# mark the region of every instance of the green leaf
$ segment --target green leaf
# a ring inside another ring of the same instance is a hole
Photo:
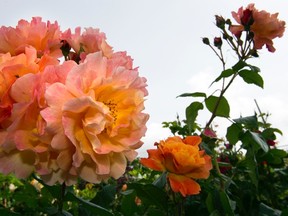
[[[238,71],[245,67],[246,65],[247,67],[247,63],[241,60],[238,62],[232,67],[233,71]]]
[[[124,195],[121,202],[121,213],[126,216],[134,216],[137,211],[137,206],[135,202],[136,195],[136,191],[132,189],[131,190],[127,190],[122,193]]]
[[[232,120],[239,124],[243,125],[247,129],[253,130],[258,129],[258,123],[257,116],[255,115],[253,116],[243,117],[236,119],[234,119]]]
[[[274,208],[270,207],[263,203],[260,203],[259,210],[259,215],[268,216],[279,216],[281,215],[281,211],[277,209],[272,209]]]
[[[46,184],[43,180],[39,178],[35,175],[33,173],[33,178],[34,178],[43,185],[46,190],[49,191],[49,192],[52,196],[53,197],[55,198],[58,197],[61,190],[61,186],[60,184],[56,184],[52,186]]]
[[[275,133],[279,133],[280,135],[284,135],[281,133],[283,132],[276,128],[268,128],[264,130],[263,130],[261,134],[262,134],[262,135],[266,140],[270,139],[275,140],[276,138],[276,137]]]
[[[202,97],[206,98],[206,94],[202,92],[196,92],[192,93],[184,93],[176,97]]]
[[[229,117],[230,113],[230,107],[228,102],[225,97],[221,97],[221,98],[211,95],[213,96],[209,96],[205,101],[205,104],[208,110],[212,113],[213,113],[213,111],[216,116],[225,117]]]
[[[272,150],[268,151],[276,157],[283,158],[287,157],[288,153],[284,150],[280,149],[270,149]]]
[[[213,197],[212,193],[209,193],[205,201],[206,206],[208,210],[210,213],[214,211],[215,210],[213,202]]]
[[[242,131],[242,127],[238,124],[237,123],[233,123],[232,125],[227,128],[226,137],[230,144],[234,145],[235,144],[239,141],[239,136]]]
[[[63,198],[67,201],[72,201],[76,202],[80,204],[92,213],[97,214],[95,215],[108,216],[113,216],[113,214],[106,209],[100,206],[88,201],[83,199],[79,197],[78,197],[71,192],[67,192],[66,196]]]
[[[264,152],[268,152],[269,150],[268,144],[267,144],[265,140],[263,140],[263,139],[259,133],[251,132],[252,131],[247,131],[247,132],[250,136],[251,137],[251,141],[259,146]]]
[[[133,189],[135,190],[137,195],[144,203],[157,206],[160,207],[165,210],[167,209],[167,195],[165,192],[154,185],[150,184],[144,185],[145,184],[133,183],[129,183],[128,185],[128,189]]]
[[[249,84],[254,84],[262,88],[264,87],[264,82],[262,78],[259,73],[255,72],[251,70],[243,70],[239,72],[240,77],[242,77],[245,82]]]
[[[221,191],[220,192],[220,198],[222,206],[225,212],[225,215],[233,216],[234,215],[234,211],[236,206],[235,201],[230,200],[230,199],[225,192]]]
[[[230,199],[224,191],[222,191],[214,190],[214,191],[209,193],[206,199],[205,203],[210,214],[217,212],[216,216],[217,215],[227,215],[232,216],[234,215],[234,211],[236,206],[235,201],[230,200]]]
[[[261,71],[259,67],[251,65],[248,64],[247,66],[254,72],[260,72]]]
[[[257,163],[255,159],[255,157],[251,156],[241,161],[237,164],[237,167],[244,168],[244,170],[248,173],[253,184],[257,189],[258,185],[258,176]]]
[[[109,184],[102,187],[102,188],[91,201],[91,202],[101,206],[105,208],[108,208],[115,198],[116,190],[116,186]]]
[[[268,164],[273,165],[279,165],[283,164],[284,166],[284,162],[283,159],[288,156],[287,155],[286,151],[281,149],[271,149],[267,152],[268,153],[264,155],[262,160],[265,161],[267,161]]]
[[[164,188],[167,182],[167,172],[163,172],[160,176],[160,177],[156,179],[153,183],[153,185],[157,186],[159,188]]]
[[[188,130],[190,134],[192,131],[193,124],[194,124],[196,119],[198,115],[198,111],[203,109],[204,107],[202,103],[195,101],[197,102],[192,102],[186,109],[186,123],[188,126]]]
[[[236,73],[235,72],[233,69],[228,69],[223,71],[222,71],[220,75],[221,76],[219,76],[215,79],[211,85],[215,82],[218,82],[220,79],[229,77],[230,76]]]
[[[203,148],[207,154],[212,155],[213,153],[214,152],[210,149],[208,144],[204,142],[201,143],[201,148]]]

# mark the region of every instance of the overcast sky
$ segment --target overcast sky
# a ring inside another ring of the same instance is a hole
[[[203,0],[199,1],[185,0],[90,0],[49,1],[31,0],[1,0],[0,25],[15,26],[19,19],[25,19],[30,21],[32,16],[41,16],[44,21],[57,21],[63,31],[70,27],[73,31],[76,26],[98,28],[106,34],[108,43],[117,51],[126,51],[134,60],[134,66],[139,66],[140,75],[147,78],[149,95],[145,104],[145,111],[151,115],[148,124],[148,130],[143,140],[145,143],[139,151],[140,155],[145,155],[146,149],[152,147],[154,142],[167,137],[171,133],[166,129],[162,129],[161,122],[175,120],[178,113],[183,120],[186,106],[192,102],[190,98],[176,98],[179,94],[196,91],[207,92],[214,91],[217,86],[209,87],[210,83],[220,74],[222,66],[220,62],[209,48],[203,44],[201,38],[206,37],[213,38],[221,35],[214,23],[214,15],[221,15],[232,20],[231,11],[237,11],[240,6],[246,7],[249,3],[255,3],[255,7],[260,10],[265,10],[271,13],[279,12],[279,19],[284,20],[288,25],[288,2],[281,0],[257,0],[253,1],[227,0]],[[254,101],[255,97],[263,112],[268,112],[272,114],[269,120],[273,126],[283,130],[284,136],[279,138],[279,147],[288,147],[287,139],[288,129],[288,99],[287,95],[288,85],[288,32],[284,32],[284,37],[273,40],[277,52],[270,53],[264,49],[260,51],[260,58],[250,62],[261,68],[261,73],[264,80],[264,89],[254,86],[248,86],[242,82],[238,82],[231,86],[226,96],[230,103],[231,113],[231,118],[237,118],[241,115],[253,115],[256,108]],[[203,126],[210,116],[205,112],[198,119]],[[227,61],[233,64],[236,60],[229,53],[233,54],[227,48]],[[228,122],[222,119],[216,119],[216,123],[223,127]]]

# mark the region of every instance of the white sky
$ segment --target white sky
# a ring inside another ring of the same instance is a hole
[[[212,39],[220,34],[214,23],[214,15],[221,15],[232,20],[231,11],[237,11],[240,6],[246,7],[249,3],[255,3],[256,9],[265,10],[271,13],[279,12],[279,19],[286,21],[288,27],[288,2],[281,0],[257,0],[253,1],[227,0],[203,0],[199,1],[185,0],[96,0],[43,1],[39,0],[1,0],[0,25],[15,26],[19,19],[25,19],[30,21],[32,16],[41,16],[45,22],[49,19],[53,23],[56,19],[63,31],[70,27],[73,31],[76,26],[98,28],[106,34],[108,43],[117,51],[127,51],[134,60],[134,67],[139,66],[140,75],[147,78],[149,95],[146,102],[146,113],[151,114],[148,123],[148,130],[143,140],[146,144],[139,150],[140,156],[145,155],[146,149],[152,147],[155,141],[166,138],[170,134],[168,130],[160,128],[162,121],[175,121],[177,112],[183,120],[186,106],[192,102],[191,98],[176,98],[179,94],[198,91],[205,92],[215,90],[216,86],[208,87],[211,82],[220,74],[222,66],[220,62],[208,47],[203,44],[201,38],[206,37]],[[264,90],[254,86],[248,86],[242,82],[235,83],[228,91],[227,98],[230,104],[232,118],[237,118],[241,115],[252,115],[256,109],[253,98],[256,98],[263,112],[273,113],[269,120],[273,126],[283,130],[284,136],[279,138],[279,146],[288,148],[287,138],[288,128],[288,99],[287,95],[288,85],[288,29],[282,38],[273,41],[277,51],[272,54],[264,49],[260,51],[260,58],[251,62],[261,68],[261,73],[264,80]],[[203,126],[210,117],[207,113],[203,113],[198,120]],[[228,122],[221,119],[216,119],[216,123],[222,125]],[[236,62],[230,55],[226,55],[232,65]]]

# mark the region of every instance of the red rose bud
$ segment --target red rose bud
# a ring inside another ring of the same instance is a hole
[[[223,145],[227,148],[225,149],[232,149],[233,146],[229,143]]]
[[[221,49],[222,44],[222,40],[221,37],[215,37],[214,40],[214,46],[218,48],[219,49]]]
[[[254,21],[252,11],[253,10],[247,9],[243,11],[243,16],[241,18],[241,23],[245,28],[245,30],[250,30],[250,26],[252,25]]]
[[[211,138],[216,138],[217,136],[215,132],[211,129],[209,128],[205,128],[203,132],[204,135]]]
[[[216,15],[215,17],[216,19],[216,26],[220,28],[220,29],[224,29],[225,27],[225,23],[226,23],[225,19],[221,16]]]
[[[276,142],[272,140],[267,140],[267,144],[270,146],[275,146]]]

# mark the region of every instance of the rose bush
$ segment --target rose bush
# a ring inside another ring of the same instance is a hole
[[[211,84],[212,87],[221,81],[222,85],[209,96],[204,92],[183,93],[177,97],[191,97],[192,101],[185,111],[186,115],[184,120],[163,122],[163,126],[170,129],[172,135],[167,138],[156,142],[154,149],[148,149],[148,158],[137,158],[137,151],[143,144],[141,140],[146,131],[146,123],[149,117],[144,111],[144,101],[148,94],[146,81],[133,66],[133,59],[124,52],[115,52],[107,42],[105,34],[98,29],[86,28],[82,33],[80,27],[75,28],[75,34],[69,29],[62,32],[57,23],[45,22],[39,17],[34,17],[31,22],[21,19],[16,27],[0,27],[0,172],[0,215],[113,215],[118,216],[155,215],[159,216],[210,215],[288,215],[288,175],[287,152],[277,147],[278,135],[282,135],[282,131],[273,127],[268,121],[269,114],[263,113],[255,99],[257,112],[250,116],[235,118],[230,117],[230,106],[225,94],[237,78],[247,83],[263,88],[264,84],[260,68],[247,62],[252,58],[258,58],[258,52],[265,45],[270,53],[276,51],[272,40],[284,34],[285,22],[278,19],[278,13],[271,14],[264,10],[258,11],[252,3],[245,8],[240,7],[237,12],[231,12],[236,23],[216,14],[216,25],[221,33],[210,42],[209,38],[203,37],[203,43],[209,47],[220,61],[223,69]],[[226,118],[230,123],[224,136],[219,134],[214,124],[215,118]],[[227,64],[223,49],[231,49],[236,55],[236,62]],[[211,114],[204,126],[197,121],[198,114],[204,110]]]

